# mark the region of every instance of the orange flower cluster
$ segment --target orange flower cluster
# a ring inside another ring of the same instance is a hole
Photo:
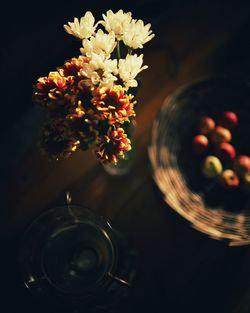
[[[93,149],[98,159],[104,162],[111,162],[116,164],[120,158],[124,158],[125,154],[131,150],[131,143],[124,129],[128,126],[135,114],[134,107],[136,103],[134,96],[128,93],[127,89],[118,84],[110,88],[91,84],[89,78],[83,75],[85,67],[89,64],[89,59],[85,56],[81,56],[67,61],[55,71],[51,72],[45,77],[40,77],[34,85],[33,97],[33,101],[39,105],[48,112],[50,119],[50,123],[45,126],[41,134],[40,146],[49,158],[58,159],[69,157],[72,153],[78,149],[87,150],[92,143],[97,147]]]

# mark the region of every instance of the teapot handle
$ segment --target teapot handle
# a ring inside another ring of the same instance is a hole
[[[130,282],[126,281],[126,280],[119,277],[115,275],[114,275],[110,272],[108,272],[107,275],[112,279],[124,286],[127,287],[131,287],[131,286]]]

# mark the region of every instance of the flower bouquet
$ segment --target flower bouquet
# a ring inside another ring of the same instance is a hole
[[[127,157],[127,153],[131,150],[131,138],[128,132],[129,126],[136,115],[135,110],[136,105],[135,92],[138,86],[137,75],[143,70],[148,68],[143,63],[143,54],[137,55],[133,50],[142,49],[144,44],[154,37],[150,24],[144,25],[144,21],[132,19],[132,12],[124,13],[122,9],[115,13],[110,10],[103,14],[103,19],[95,23],[95,19],[91,12],[86,12],[84,16],[63,26],[66,32],[81,40],[82,44],[80,51],[81,55],[68,60],[61,66],[44,77],[40,77],[34,85],[33,100],[49,113],[49,122],[43,129],[41,133],[40,146],[48,157],[56,160],[68,157],[78,149],[86,150],[93,145],[95,154],[101,162],[117,164],[121,160]]]

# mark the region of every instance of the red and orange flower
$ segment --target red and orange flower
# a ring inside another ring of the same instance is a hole
[[[58,70],[59,74],[64,77],[73,76],[75,79],[78,78],[80,79],[81,77],[80,71],[83,69],[86,63],[89,63],[89,58],[88,58],[84,56],[80,56],[77,58],[73,58],[65,62],[63,66],[59,67]]]
[[[93,91],[93,96],[92,103],[100,113],[102,119],[107,120],[110,125],[118,123],[122,124],[130,119],[130,118],[135,116],[134,106],[136,103],[136,101],[132,99],[135,97],[131,94],[127,95],[124,88],[120,85],[115,85],[113,88],[101,87],[98,88]]]
[[[75,108],[73,108],[69,114],[67,116],[67,120],[69,121],[69,125],[72,130],[75,134],[75,137],[82,141],[87,142],[92,142],[97,139],[96,138],[98,134],[98,127],[99,115],[91,109],[84,109],[82,105],[80,104]]]
[[[126,133],[125,133],[123,128],[114,129],[110,126],[106,135],[98,138],[97,145],[96,154],[99,160],[100,160],[104,163],[113,162],[111,163],[117,164],[119,158],[124,158],[124,153],[129,152],[131,149],[131,142]]]
[[[79,146],[80,142],[74,135],[65,119],[56,119],[51,123],[46,125],[43,130],[41,136],[40,142],[40,146],[42,149],[50,159],[57,159],[55,160],[66,158],[70,156]]]
[[[75,80],[73,76],[65,77],[61,76],[58,72],[50,72],[47,77],[40,77],[34,87],[34,91],[33,98],[34,102],[49,110],[51,114],[57,116],[61,116],[65,115],[67,109],[72,106],[76,100],[75,84]]]

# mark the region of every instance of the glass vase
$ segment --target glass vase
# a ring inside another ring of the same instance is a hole
[[[133,120],[126,126],[126,132],[131,142],[132,149],[125,156],[125,157],[118,160],[117,164],[111,163],[103,163],[102,165],[104,169],[109,175],[114,176],[121,176],[129,174],[132,168],[135,158],[135,150],[136,152],[135,146],[134,137],[136,129],[136,122],[137,121]]]

